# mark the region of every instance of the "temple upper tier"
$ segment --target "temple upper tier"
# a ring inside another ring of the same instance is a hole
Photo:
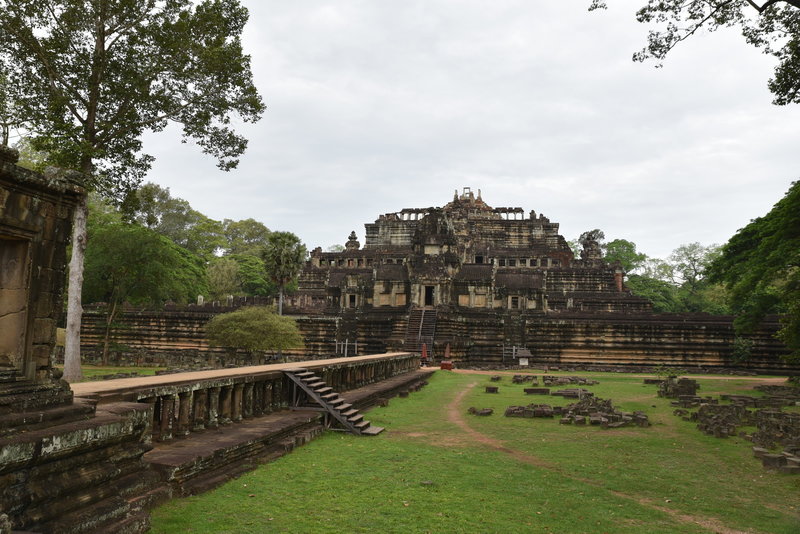
[[[649,302],[631,295],[623,285],[624,273],[620,266],[606,264],[596,243],[586,242],[580,258],[576,258],[567,241],[558,233],[559,225],[531,210],[528,214],[520,207],[492,207],[468,187],[442,207],[413,208],[380,215],[375,222],[366,224],[366,239],[363,248],[352,231],[342,252],[323,252],[321,248],[314,249],[299,281],[299,290],[292,300],[296,307],[306,312],[337,312],[344,309],[396,308],[442,306],[476,309],[503,309],[547,313],[563,310],[650,311]]]

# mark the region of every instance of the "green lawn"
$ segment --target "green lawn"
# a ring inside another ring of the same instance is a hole
[[[525,396],[522,385],[512,385],[510,375],[504,376],[497,395],[483,393],[490,376],[459,374],[439,371],[427,387],[405,399],[393,399],[388,407],[371,410],[368,419],[388,430],[372,439],[332,432],[278,460],[206,494],[172,501],[154,511],[152,533],[371,532],[485,532],[628,533],[753,532],[800,533],[800,478],[767,471],[752,456],[749,443],[739,438],[717,439],[703,435],[691,424],[674,416],[668,400],[656,397],[656,387],[630,375],[592,373],[602,383],[588,388],[625,410],[645,410],[654,426],[608,429],[559,425],[557,419],[506,419],[502,414],[507,405],[534,403],[569,404],[560,397]],[[748,392],[753,382],[740,378],[702,380],[701,395],[716,395],[723,392]],[[493,416],[477,417],[466,414],[470,406],[496,409]]]
[[[101,366],[85,365],[80,366],[84,377],[83,381],[91,380],[94,377],[117,374],[120,373],[136,373],[141,376],[149,376],[154,375],[156,371],[165,369],[165,367],[139,367],[135,366],[131,367],[109,366]],[[57,366],[62,370],[64,366]]]

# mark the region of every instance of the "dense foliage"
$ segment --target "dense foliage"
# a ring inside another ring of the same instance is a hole
[[[217,315],[208,322],[206,326],[207,337],[211,345],[235,349],[240,349],[249,353],[269,351],[277,351],[302,347],[302,337],[293,318],[278,315],[268,308],[262,307],[245,307],[233,312]]]
[[[766,313],[783,312],[783,327],[779,334],[781,338],[791,350],[793,359],[800,359],[800,181],[793,183],[785,195],[765,216],[757,218],[736,233],[721,249],[721,253],[711,265],[710,272],[712,279],[725,283],[729,289],[733,308],[739,315],[736,322],[737,329],[743,333],[753,329]]]

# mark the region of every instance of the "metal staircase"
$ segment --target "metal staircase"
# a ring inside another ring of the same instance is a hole
[[[420,352],[423,344],[426,344],[429,350],[432,350],[434,340],[436,325],[437,313],[436,309],[422,308],[415,308],[410,311],[407,325],[407,329],[403,347],[405,351]]]
[[[303,368],[297,368],[283,371],[294,383],[294,389],[292,397],[292,404],[294,408],[316,409],[327,413],[326,423],[330,423],[331,417],[337,421],[348,431],[357,435],[376,435],[383,431],[383,427],[374,426],[368,421],[364,419],[362,414],[350,404],[345,402],[337,393],[313,372]]]

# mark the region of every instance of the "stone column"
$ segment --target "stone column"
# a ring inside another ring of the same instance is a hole
[[[191,429],[190,426],[191,410],[193,402],[192,396],[192,392],[182,392],[178,394],[179,404],[177,422],[177,426],[175,434],[177,436],[185,436],[189,434]]]
[[[226,424],[231,423],[233,387],[231,386],[222,386],[220,391],[219,402],[220,407],[218,420],[220,424]]]
[[[256,382],[252,385],[253,396],[252,403],[252,415],[256,417],[262,415],[264,412],[264,381],[260,381]]]
[[[209,428],[217,428],[219,424],[220,397],[221,391],[221,387],[213,387],[208,389],[208,405],[206,426]]]
[[[231,420],[234,422],[238,422],[242,420],[243,408],[243,383],[238,383],[233,385],[231,408]]]
[[[243,418],[252,418],[254,414],[254,383],[250,382],[244,384],[243,398],[242,401],[242,414],[241,414]]]
[[[175,407],[177,400],[177,396],[173,394],[160,396],[161,405],[160,418],[160,441],[164,441],[172,439],[175,425]]]
[[[205,423],[207,416],[208,393],[206,389],[195,390],[193,397],[193,409],[191,430],[196,431],[203,430],[205,427]]]
[[[271,413],[273,410],[273,385],[272,381],[265,381],[264,386],[264,397],[263,399],[264,413]]]

